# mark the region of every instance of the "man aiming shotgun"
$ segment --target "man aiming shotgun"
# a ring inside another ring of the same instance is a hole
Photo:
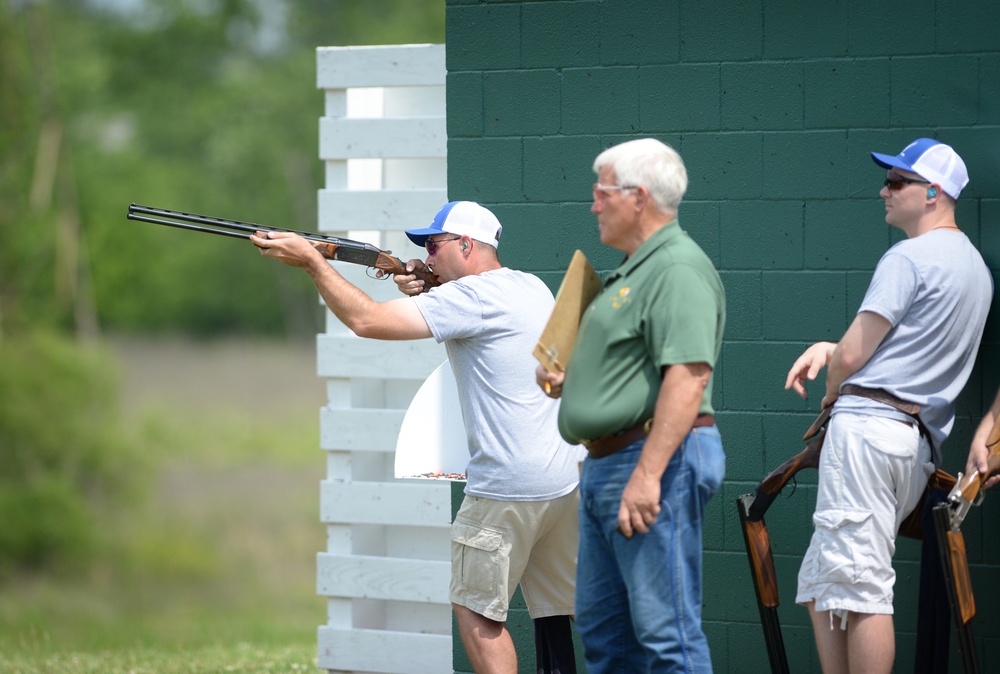
[[[534,386],[532,350],[554,306],[552,294],[536,276],[502,267],[497,252],[502,226],[491,211],[471,201],[446,203],[428,227],[406,231],[410,240],[428,250],[426,262],[411,260],[402,271],[392,270],[402,291],[413,296],[377,303],[338,274],[312,242],[292,232],[259,232],[249,238],[264,256],[307,271],[330,310],[358,336],[377,339],[434,339],[445,344],[458,387],[471,455],[463,503],[452,525],[452,571],[450,595],[461,638],[476,672],[516,673],[517,655],[505,623],[510,599],[519,583],[535,625],[538,672],[575,674],[575,659],[568,617],[573,614],[578,532],[578,465],[582,453],[559,438],[556,420],[558,405]],[[417,274],[431,267],[442,284],[433,287]]]

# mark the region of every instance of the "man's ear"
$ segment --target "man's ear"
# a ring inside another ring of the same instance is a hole
[[[635,188],[635,202],[637,211],[642,211],[646,206],[646,201],[651,198],[646,187],[641,185]]]

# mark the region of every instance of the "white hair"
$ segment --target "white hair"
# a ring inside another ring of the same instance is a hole
[[[605,165],[612,165],[619,185],[626,186],[645,186],[658,209],[675,215],[688,186],[687,174],[683,161],[678,153],[671,146],[652,138],[642,138],[615,145],[603,151],[594,161],[593,169],[598,175]]]

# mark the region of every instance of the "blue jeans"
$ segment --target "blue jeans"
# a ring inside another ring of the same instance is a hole
[[[705,506],[724,480],[725,458],[717,427],[694,427],[672,458],[661,480],[661,510],[649,534],[636,534],[628,541],[616,528],[622,493],[637,463],[644,442],[639,442],[605,458],[584,460],[580,484],[580,542],[577,573],[576,602],[577,627],[581,636],[589,674],[626,674],[672,672],[712,672],[708,643],[701,626],[702,584],[702,529]]]

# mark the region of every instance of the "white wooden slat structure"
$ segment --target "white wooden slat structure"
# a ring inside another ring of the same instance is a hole
[[[446,357],[443,347],[432,340],[385,342],[357,338],[328,311],[326,332],[318,337],[317,373],[327,379],[327,404],[321,413],[321,446],[327,453],[327,476],[321,486],[321,520],[328,528],[327,550],[317,556],[317,592],[328,600],[328,623],[318,628],[318,666],[329,671],[412,674],[452,672],[451,612],[447,594],[450,574],[450,483],[434,481],[401,481],[393,478],[394,449],[405,411],[420,384]],[[326,167],[325,187],[319,194],[319,230],[340,236],[367,241],[407,261],[424,253],[408,241],[401,230],[426,225],[446,200],[445,52],[443,44],[383,47],[330,47],[317,50],[317,84],[325,93],[325,110],[320,122],[320,156]],[[335,262],[338,271],[378,301],[401,296],[391,281],[375,281],[363,267]]]

